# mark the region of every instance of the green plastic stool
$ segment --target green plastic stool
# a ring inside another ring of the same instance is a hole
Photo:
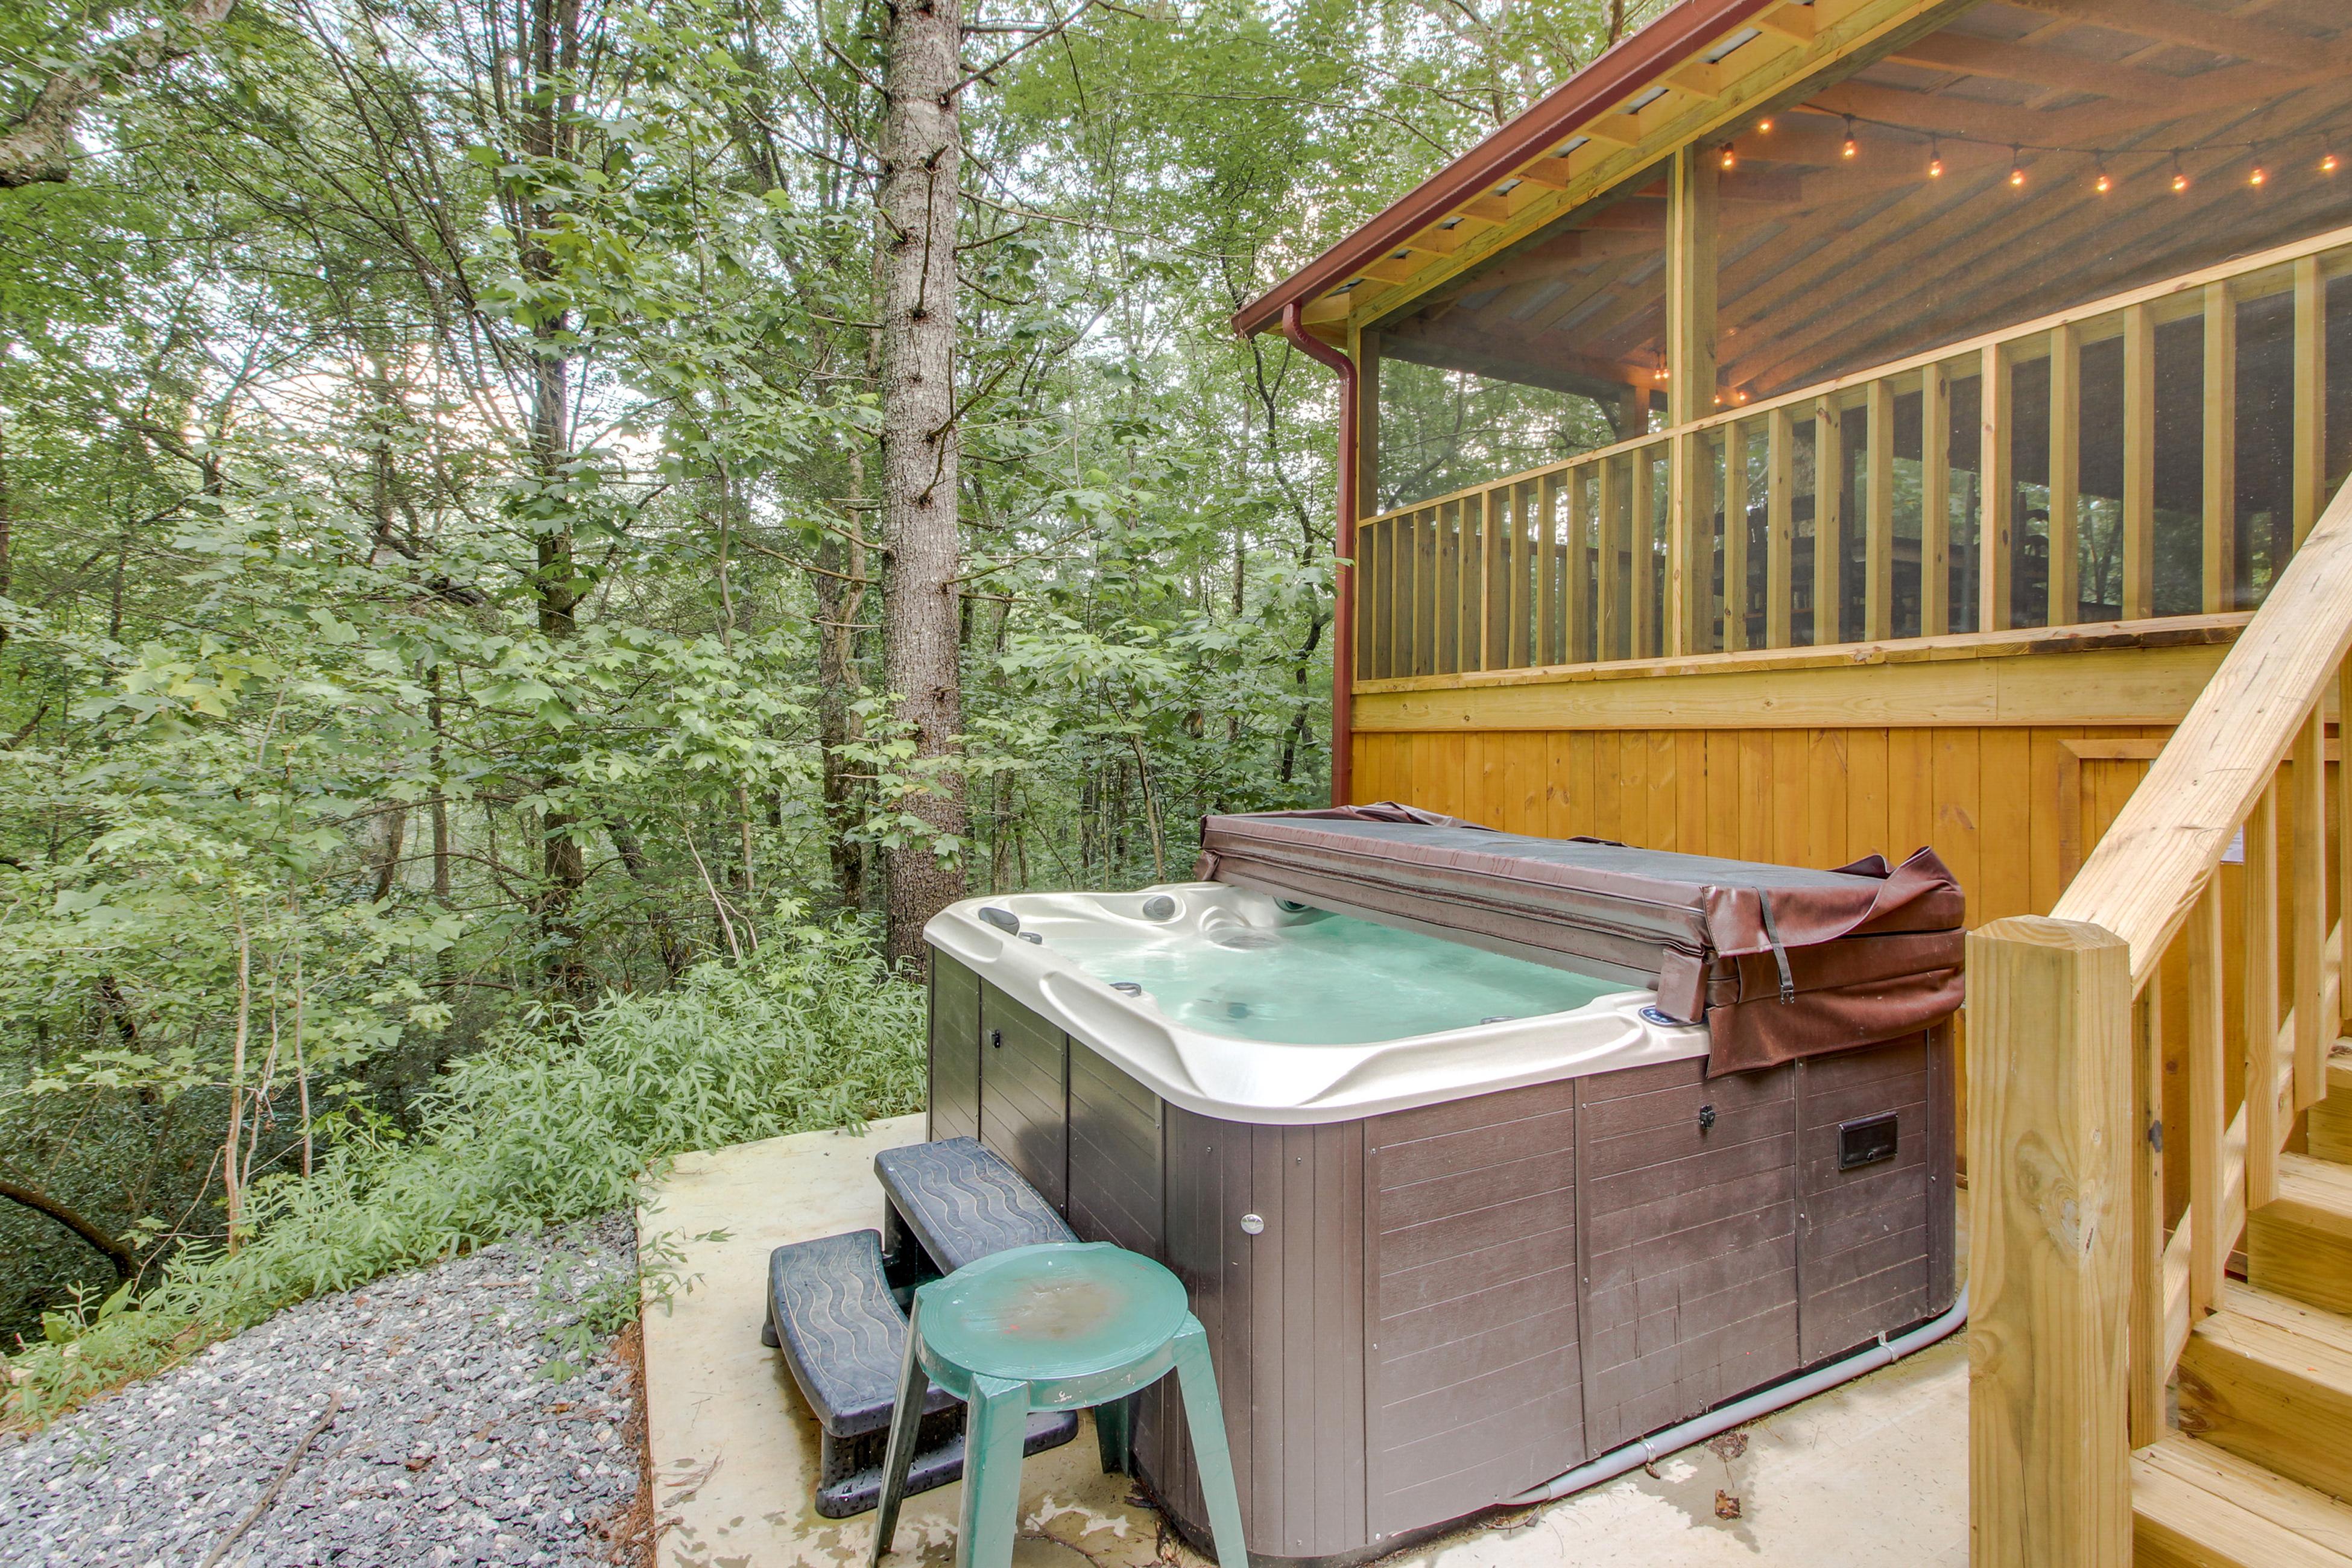
[[[1219,1563],[1225,1568],[1248,1568],[1238,1499],[1205,1331],[1190,1311],[1182,1284],[1154,1261],[1108,1243],[1030,1245],[992,1254],[918,1289],[914,1294],[869,1562],[876,1565],[890,1551],[929,1379],[967,1404],[961,1519],[955,1568],[1004,1568],[1010,1562],[1017,1524],[1024,1433],[1029,1411],[1117,1405],[1117,1446],[1124,1447],[1124,1400],[1173,1371],[1178,1376]],[[1115,1439],[1102,1444],[1108,1463]]]

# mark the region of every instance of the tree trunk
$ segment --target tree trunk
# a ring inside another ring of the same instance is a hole
[[[856,624],[864,607],[866,553],[860,536],[847,542],[829,533],[819,546],[813,578],[818,611],[821,792],[830,861],[839,904],[846,910],[859,910],[865,899],[861,847],[853,835],[861,813],[861,789],[846,749],[862,738],[859,717],[852,706],[864,689],[856,661]],[[862,516],[853,510],[846,524],[853,533],[862,526]],[[862,471],[854,478],[853,490],[863,491]]]
[[[577,0],[528,0],[530,57],[521,66],[525,150],[537,158],[568,160],[575,153],[574,95],[561,89],[577,68],[579,18]],[[574,909],[587,876],[578,819],[572,813],[556,809],[542,815],[541,921],[548,977],[556,990],[575,1002],[585,1002],[593,989]],[[533,326],[529,419],[531,460],[539,480],[551,490],[563,483],[563,468],[570,458],[570,351],[563,345],[569,316],[541,321]],[[537,521],[535,591],[540,630],[552,641],[566,641],[575,633],[580,588],[570,519],[560,512]],[[523,277],[536,284],[554,284],[559,269],[547,241],[559,215],[534,200],[521,214],[519,258]],[[560,766],[543,780],[550,793],[561,793],[571,781]]]
[[[950,754],[959,731],[958,458],[953,353],[958,304],[956,250],[960,205],[960,0],[900,0],[891,12],[881,145],[883,477],[885,537],[891,552],[885,586],[886,674],[919,765]],[[893,963],[919,957],[921,928],[940,909],[962,895],[961,860],[925,842],[894,852],[887,864],[887,948]],[[961,779],[943,770],[907,804],[939,838],[961,840],[965,829]]]

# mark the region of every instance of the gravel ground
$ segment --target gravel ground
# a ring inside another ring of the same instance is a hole
[[[546,1335],[577,1320],[567,1307],[601,1285],[608,1295],[634,1268],[634,1236],[626,1215],[613,1215],[542,1241],[518,1241],[299,1305],[162,1374],[94,1404],[26,1439],[0,1439],[0,1563],[201,1568],[272,1484],[337,1395],[341,1408],[307,1445],[271,1504],[218,1560],[218,1565],[610,1564],[610,1532],[626,1513],[640,1481],[638,1428],[630,1372],[601,1344],[580,1372],[558,1381],[544,1370],[561,1352]]]

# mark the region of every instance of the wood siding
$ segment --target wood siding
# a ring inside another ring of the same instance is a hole
[[[1486,1508],[1570,1469],[1586,1456],[1580,1375],[1575,1082],[1562,1080],[1378,1117],[1366,1125],[1367,1219],[1374,1268],[1366,1281],[1368,1466],[1375,1541]]]
[[[1073,1228],[1086,1240],[1105,1240],[1156,1258],[1164,1258],[1162,1126],[1164,1104],[1148,1089],[1079,1041],[1068,1043],[1067,1218]]]

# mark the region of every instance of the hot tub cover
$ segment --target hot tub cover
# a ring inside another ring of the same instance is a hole
[[[1515,835],[1393,803],[1318,810],[1207,816],[1198,876],[1319,908],[1655,984],[1663,1013],[1708,1026],[1710,1071],[1738,1071],[1888,1041],[1943,1023],[1962,1003],[1963,894],[1942,862],[1924,847],[1893,868],[1878,854],[1830,871],[1637,848],[1592,837],[1557,839]]]

